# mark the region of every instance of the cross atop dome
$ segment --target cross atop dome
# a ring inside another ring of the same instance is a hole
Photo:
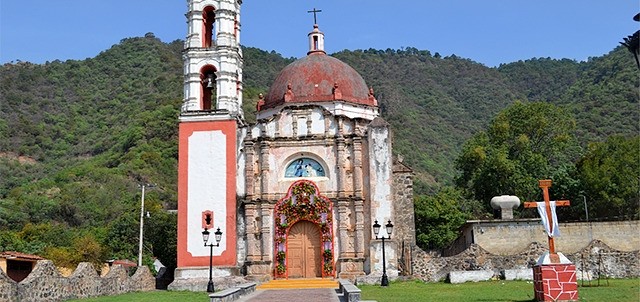
[[[309,40],[309,50],[307,54],[319,53],[320,54],[327,54],[324,50],[324,35],[321,31],[320,33],[317,22],[317,13],[322,11],[315,8],[307,13],[314,13],[314,27],[313,31],[308,34]]]
[[[378,116],[378,105],[372,91],[368,87],[360,74],[346,63],[326,54],[324,47],[324,33],[319,30],[318,24],[313,24],[313,30],[308,34],[309,44],[309,49],[306,56],[295,61],[282,70],[266,95],[259,100],[258,116],[266,116],[273,113],[267,109],[274,108],[291,103],[310,103],[315,102],[329,104],[342,103],[360,108],[366,107],[369,111],[356,113],[370,120]],[[314,13],[314,21],[317,21],[317,13],[322,11],[315,8],[307,13]]]
[[[309,13],[313,13],[314,17],[314,25],[318,24],[317,23],[317,14],[318,12],[322,12],[322,10],[318,10],[315,8],[313,8],[313,10],[307,12]]]

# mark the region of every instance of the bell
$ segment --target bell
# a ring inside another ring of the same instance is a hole
[[[213,82],[215,81],[214,76],[213,74],[209,74],[207,77],[207,83],[206,88],[210,89],[214,88],[215,83]]]

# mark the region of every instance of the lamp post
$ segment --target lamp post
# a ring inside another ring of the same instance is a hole
[[[376,219],[373,225],[373,230],[375,235],[375,239],[381,239],[382,241],[382,245],[383,267],[383,273],[381,281],[381,286],[388,286],[389,284],[388,278],[386,272],[385,246],[385,239],[389,240],[390,238],[391,240],[391,234],[393,229],[393,225],[390,219],[386,225],[385,225],[387,236],[388,237],[383,236],[379,238],[378,236],[380,229],[381,225],[379,224],[377,220]]]
[[[212,271],[213,265],[212,267],[213,253],[213,247],[219,247],[219,244],[221,240],[222,233],[218,227],[217,230],[214,234],[216,243],[214,245],[213,243],[207,244],[208,240],[209,242],[209,237],[210,233],[206,227],[202,233],[205,248],[206,247],[210,247],[210,256],[209,275],[209,279],[207,287],[207,292],[212,293],[214,292],[214,286],[212,278]]]

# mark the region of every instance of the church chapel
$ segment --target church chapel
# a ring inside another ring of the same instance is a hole
[[[390,279],[396,277],[402,268],[403,252],[415,243],[411,170],[393,157],[391,127],[379,115],[379,107],[373,90],[353,68],[324,52],[325,35],[315,23],[307,37],[291,37],[309,45],[307,54],[284,68],[257,104],[257,123],[245,123],[243,109],[243,56],[240,44],[241,23],[240,18],[241,0],[188,0],[187,24],[188,30],[184,50],[184,101],[179,119],[178,224],[178,253],[175,288],[191,279],[208,278],[211,249],[203,244],[202,230],[223,232],[218,247],[213,247],[214,278],[240,276],[255,280],[291,278],[337,278],[380,277],[383,271],[382,241],[376,238],[372,225],[376,222],[383,226],[378,236],[387,236],[384,224],[393,223],[393,230],[385,244],[386,272]]]

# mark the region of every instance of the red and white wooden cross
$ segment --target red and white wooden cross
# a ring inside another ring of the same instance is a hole
[[[543,192],[543,197],[545,205],[547,218],[550,228],[550,234],[553,234],[554,230],[552,213],[551,209],[549,193],[549,189],[552,183],[552,180],[539,180],[539,186]],[[555,263],[559,263],[559,258],[556,253],[555,249],[555,245],[554,238],[548,235],[549,248],[550,260]],[[570,206],[570,200],[557,200],[556,203],[556,207],[561,206]],[[525,202],[524,205],[525,208],[536,208],[538,203],[534,202]]]

